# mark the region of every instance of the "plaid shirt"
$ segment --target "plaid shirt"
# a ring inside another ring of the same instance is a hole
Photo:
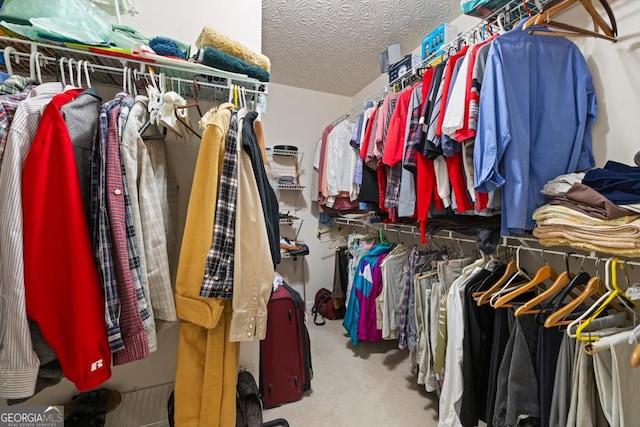
[[[113,108],[119,106],[122,96],[120,95],[115,99],[105,104],[100,107],[100,130],[93,149],[91,171],[91,200],[92,230],[94,253],[105,297],[105,319],[110,348],[113,353],[124,350],[120,327],[120,304],[118,292],[115,263],[113,256],[113,246],[111,238],[111,229],[107,210],[106,179],[106,155],[108,116]]]
[[[9,129],[16,111],[20,102],[24,100],[34,86],[28,86],[23,92],[13,95],[14,94],[0,96],[0,170],[1,168],[9,132]]]
[[[0,95],[18,94],[24,91],[27,87],[40,84],[39,82],[17,75],[12,75],[0,84]]]
[[[226,139],[222,173],[220,181],[214,221],[213,242],[207,258],[205,273],[200,292],[201,297],[233,299],[233,284],[235,236],[236,204],[238,185],[238,122],[237,115],[235,111],[231,117],[229,129]]]
[[[412,332],[409,324],[410,306],[415,297],[414,292],[413,279],[416,266],[422,263],[426,256],[421,254],[415,247],[412,251],[405,264],[404,271],[405,282],[404,284],[398,323],[398,345],[399,349],[406,349],[409,343],[409,339]]]
[[[145,291],[146,276],[142,272],[142,265],[140,254],[137,243],[136,232],[134,225],[132,206],[127,183],[126,172],[123,158],[119,155],[123,181],[123,185],[126,229],[128,260],[136,296],[139,311],[143,325],[147,333],[147,338],[150,351],[155,351],[157,346],[153,313],[150,306],[147,302]],[[121,101],[120,110],[118,116],[118,139],[121,140],[126,122],[130,112],[134,104],[134,98],[127,96]]]
[[[123,350],[114,353],[114,364],[118,365],[142,359],[149,355],[148,343],[143,324],[143,317],[138,309],[138,300],[129,263],[128,247],[135,244],[135,233],[131,230],[134,237],[130,239],[127,233],[125,204],[124,199],[124,185],[119,148],[118,119],[120,104],[109,110],[106,133],[106,185],[107,205],[112,234],[113,252],[116,270],[119,300],[121,309],[120,316],[120,323],[123,341],[125,346]],[[145,311],[146,316],[148,320],[148,311]],[[139,269],[139,260],[136,265]],[[105,130],[101,129],[103,135]]]

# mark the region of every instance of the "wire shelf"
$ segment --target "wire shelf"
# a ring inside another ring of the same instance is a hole
[[[234,84],[242,86],[250,93],[267,94],[267,84],[242,74],[230,73],[200,64],[186,61],[182,64],[176,61],[170,63],[169,60],[144,57],[120,50],[113,50],[81,45],[68,45],[48,44],[4,36],[0,36],[0,49],[5,57],[10,60],[12,71],[17,74],[28,76],[33,74],[35,62],[39,62],[43,80],[60,80],[61,71],[80,74],[79,61],[85,61],[91,74],[91,83],[122,87],[126,67],[134,70],[137,76],[149,76],[152,69],[155,74],[163,73],[171,83],[193,91],[196,84],[200,88],[228,89]],[[202,92],[198,95],[204,98],[215,98],[215,93],[208,95]],[[33,55],[38,52],[38,61]]]
[[[294,184],[277,184],[277,188],[280,190],[289,190],[300,191],[305,189],[306,188],[304,185]]]

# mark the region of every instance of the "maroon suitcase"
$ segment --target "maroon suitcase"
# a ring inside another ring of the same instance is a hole
[[[266,338],[260,343],[260,384],[264,407],[269,408],[296,401],[302,397],[302,393],[310,389],[310,382],[313,376],[311,361],[309,334],[305,322],[305,305],[299,293],[285,283],[272,294],[267,307],[268,313]]]

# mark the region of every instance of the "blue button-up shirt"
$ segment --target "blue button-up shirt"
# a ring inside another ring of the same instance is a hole
[[[524,21],[515,28],[497,38],[490,48],[480,99],[479,123],[474,151],[475,189],[487,193],[503,186],[502,219],[502,235],[519,234],[534,227],[532,212],[546,202],[540,191],[545,183],[559,175],[587,169],[594,166],[591,145],[591,125],[596,119],[597,104],[594,86],[585,59],[575,44],[566,38],[529,34],[521,29]],[[541,26],[534,29],[544,31]]]

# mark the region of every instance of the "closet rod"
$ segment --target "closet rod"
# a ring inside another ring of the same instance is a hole
[[[124,68],[120,68],[97,64],[89,62],[88,66],[91,71],[98,70],[106,74],[122,77]],[[197,86],[219,89],[231,90],[232,87],[228,85],[197,81]],[[167,80],[177,84],[187,84],[194,85],[194,81],[171,76],[167,76]],[[37,59],[52,63],[54,68],[59,67],[58,61],[62,58],[57,58],[41,55]],[[8,56],[21,57],[30,60],[31,58],[31,54],[18,51],[12,51]],[[267,94],[263,91],[252,89],[245,89],[246,92],[256,94]],[[152,78],[150,72],[138,72],[137,75]],[[76,59],[63,57],[68,61],[72,60],[73,61],[78,62]],[[0,53],[4,54],[4,49],[0,49]],[[152,64],[146,64],[148,65],[153,68]]]
[[[587,252],[587,254],[573,252],[576,257],[587,260],[599,261],[605,261],[614,256],[598,256],[596,251],[587,251],[570,248],[566,251],[562,251],[528,246],[529,243],[540,245],[539,241],[532,237],[509,237],[503,236],[500,241],[499,246],[516,250],[518,249],[535,253],[556,255],[565,257],[569,252],[577,251]],[[358,227],[378,229],[384,227],[391,231],[398,231],[410,234],[419,234],[419,227],[413,225],[401,224],[366,223],[363,219],[337,218],[335,222],[340,225],[346,225],[354,227]],[[466,238],[461,238],[459,234],[451,230],[442,230],[428,236],[433,238],[473,243],[477,241]],[[640,262],[627,260],[626,264],[640,267]],[[520,245],[508,242],[516,240]]]
[[[460,44],[470,36],[481,32],[487,25],[491,26],[495,26],[495,22],[501,14],[508,14],[510,23],[514,21],[512,18],[515,12],[522,14],[525,2],[522,0],[512,0],[485,18],[479,23],[461,33],[448,43],[442,46],[439,52],[447,52],[454,48],[458,49]],[[364,104],[370,101],[376,102],[390,92],[395,84],[399,83],[409,75],[415,76],[419,69],[423,68],[443,54],[435,52],[419,62],[410,69],[406,74],[391,81],[372,95],[368,97]],[[527,8],[531,10],[532,14],[536,14],[543,6],[554,0],[536,0],[536,2],[526,1]],[[342,115],[330,124],[334,125],[345,119],[351,115],[356,114],[364,109],[363,107],[358,107]]]

